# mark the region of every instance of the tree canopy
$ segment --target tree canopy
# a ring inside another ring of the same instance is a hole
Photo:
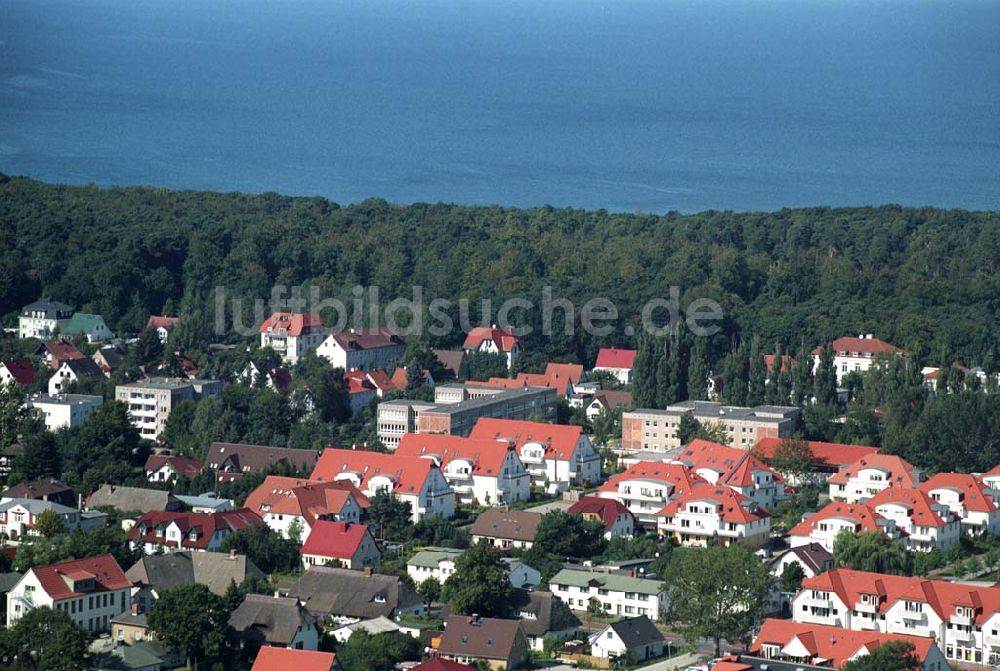
[[[442,597],[450,606],[453,612],[463,614],[476,614],[489,617],[495,616],[504,617],[510,611],[513,588],[508,575],[508,569],[499,550],[484,541],[480,541],[463,552],[455,561],[455,571],[444,583]]]

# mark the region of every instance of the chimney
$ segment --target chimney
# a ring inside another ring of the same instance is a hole
[[[234,560],[235,560],[236,556],[236,552],[235,548],[231,548],[229,551],[229,559]]]
[[[275,590],[273,594],[273,597],[276,598],[276,599],[281,597],[280,591],[276,590]]]
[[[373,575],[373,570],[371,566],[367,566],[365,567],[364,568],[364,575],[370,577]]]
[[[139,615],[140,611],[140,607],[138,603],[134,601],[131,605],[131,613],[134,617],[135,616]]]

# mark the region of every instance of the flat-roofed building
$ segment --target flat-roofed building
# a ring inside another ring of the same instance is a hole
[[[685,401],[668,406],[662,410],[645,408],[623,413],[622,424],[622,449],[627,450],[641,450],[664,451],[680,447],[682,443],[676,434],[682,417],[688,413],[702,424],[719,424],[728,438],[730,446],[748,450],[763,438],[791,436],[799,422],[800,413],[798,408],[787,406],[767,406],[745,407],[731,406],[709,401]]]
[[[81,425],[89,415],[103,404],[103,397],[95,395],[69,394],[34,394],[28,398],[25,407],[38,413],[44,420],[47,430],[56,431],[62,428],[70,428]]]
[[[128,405],[130,420],[140,431],[143,438],[155,439],[162,434],[171,411],[180,402],[186,400],[196,400],[221,394],[223,385],[217,380],[153,377],[117,386],[115,390],[115,399]]]

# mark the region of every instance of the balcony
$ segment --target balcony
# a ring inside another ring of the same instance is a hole
[[[879,628],[877,619],[860,617],[857,617],[853,619],[852,623],[854,627],[860,630],[871,631],[875,631]]]
[[[803,601],[805,605],[812,608],[825,609],[833,609],[833,603],[831,599],[827,598],[822,598],[807,596]]]
[[[956,641],[968,642],[974,640],[974,632],[970,627],[969,629],[963,628],[957,628],[947,632],[947,636]]]
[[[856,612],[867,613],[878,613],[878,607],[877,603],[867,602],[869,603],[862,602],[858,602],[854,604],[854,609]]]
[[[949,622],[954,625],[967,626],[971,626],[973,623],[973,617],[965,615],[960,615],[956,613],[952,613],[949,619]]]
[[[904,609],[902,616],[904,620],[919,624],[925,624],[927,621],[927,615],[922,611],[913,611]]]

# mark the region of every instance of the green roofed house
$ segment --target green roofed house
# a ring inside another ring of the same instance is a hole
[[[661,581],[582,568],[584,569],[563,569],[550,579],[549,590],[572,609],[578,611],[587,611],[592,600],[599,602],[603,611],[610,614],[625,616],[645,615],[654,621],[659,619],[660,615],[666,607],[664,590]]]
[[[89,342],[101,341],[114,339],[114,335],[106,324],[101,315],[76,312],[69,320],[65,327],[60,330],[60,337],[74,337],[80,335],[85,336]]]

